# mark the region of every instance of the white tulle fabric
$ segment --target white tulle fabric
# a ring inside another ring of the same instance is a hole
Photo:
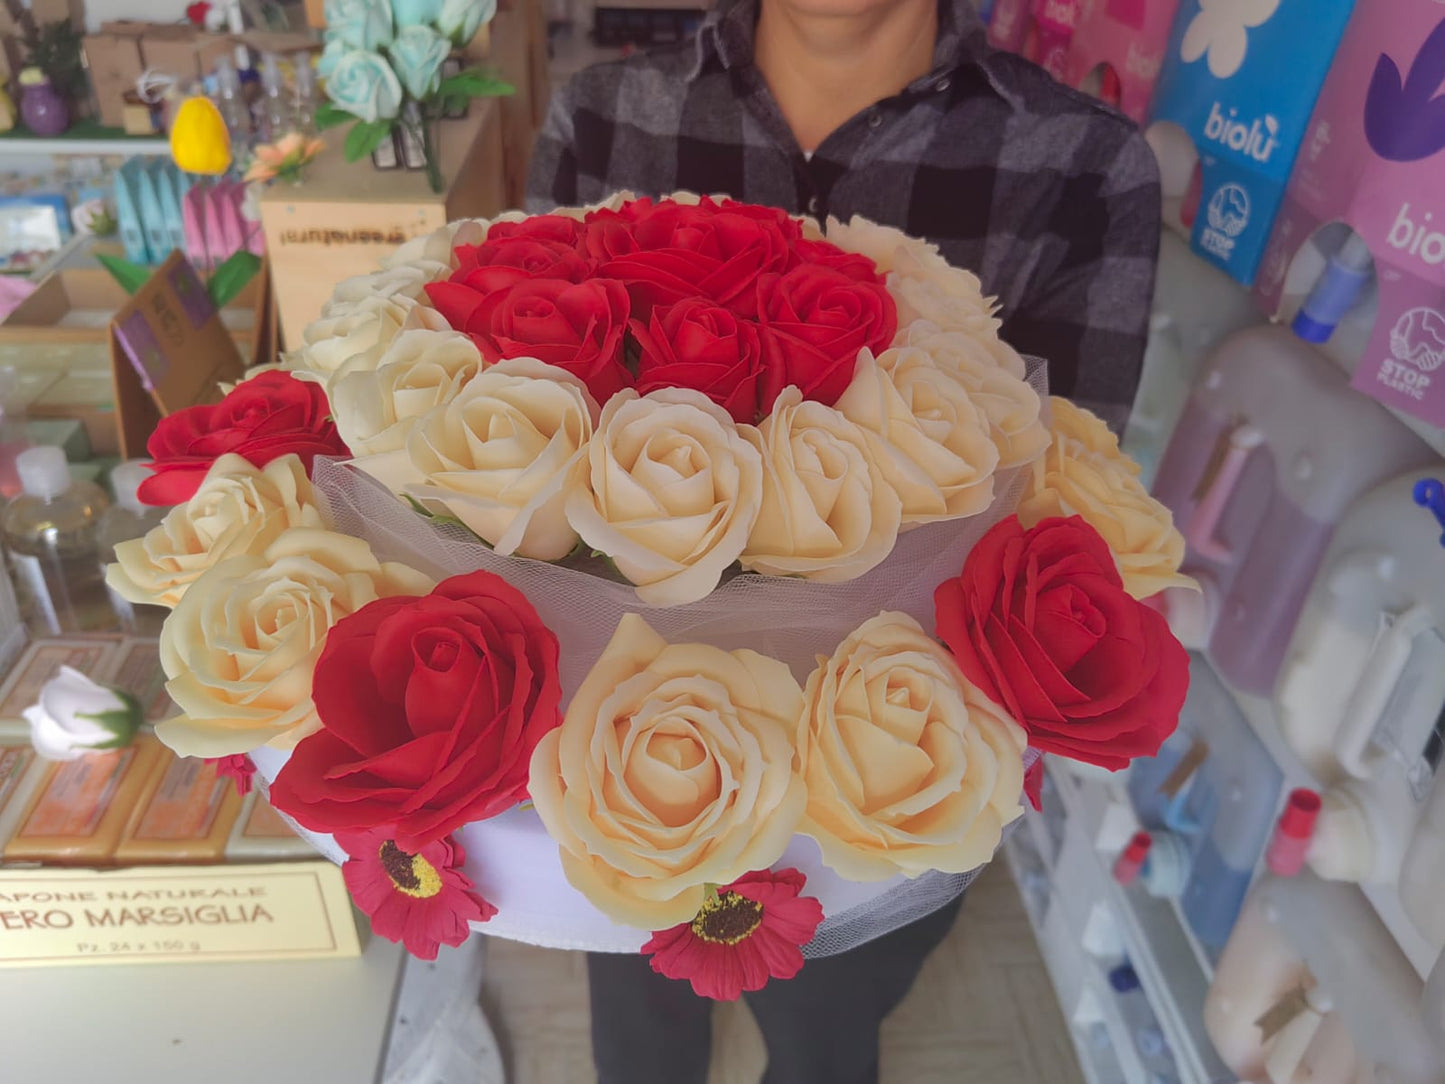
[[[903,611],[932,629],[934,588],[960,570],[967,554],[992,524],[1015,510],[1025,477],[1018,469],[997,474],[995,500],[986,512],[966,519],[925,524],[901,534],[891,555],[860,578],[835,585],[741,573],[696,603],[658,609],[642,603],[630,583],[601,578],[591,557],[581,568],[498,555],[462,529],[426,520],[371,478],[338,461],[317,460],[312,483],[334,530],[366,539],[380,560],[402,561],[438,579],[481,569],[499,574],[525,594],[560,641],[564,704],[599,657],[624,612],[638,612],[669,642],[703,642],[727,649],[749,648],[787,663],[801,682],[855,627],[884,610]],[[476,929],[489,934],[548,947],[610,952],[636,952],[651,933],[611,922],[565,880],[555,844],[530,806],[463,827],[456,835],[466,852],[465,871],[499,913]],[[964,890],[980,870],[862,883],[847,881],[824,866],[816,843],[797,835],[776,867],[794,866],[807,876],[806,893],[820,899],[826,918],[804,956],[829,956],[883,935],[946,904]],[[262,777],[273,779],[289,755],[262,746],[251,754]],[[330,836],[301,831],[323,854],[338,862],[346,857]],[[1031,360],[1029,381],[1044,396],[1044,364]],[[1029,749],[1026,767],[1038,757]]]

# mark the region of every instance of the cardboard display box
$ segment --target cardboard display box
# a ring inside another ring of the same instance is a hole
[[[113,127],[125,127],[125,94],[135,91],[137,80],[145,70],[141,47],[142,35],[148,24],[132,23],[110,23],[102,33],[86,36],[83,40],[84,55],[102,124]]]
[[[111,320],[131,299],[103,268],[64,269],[51,275],[0,324],[0,347],[21,347],[18,351],[6,350],[6,363],[16,365],[23,377],[29,369],[46,378],[47,385],[27,408],[34,418],[71,418],[84,424],[95,456],[121,455],[123,444],[117,422],[113,376],[115,360],[110,333]],[[246,364],[263,364],[276,359],[276,324],[266,267],[220,315]]]
[[[377,269],[380,259],[407,240],[432,231],[459,217],[493,217],[507,206],[502,111],[496,99],[475,100],[466,119],[440,122],[441,164],[448,185],[442,194],[432,194],[423,171],[377,170],[368,162],[347,163],[342,155],[342,139],[332,139],[298,186],[270,186],[261,197],[260,204],[282,344],[287,350],[301,346],[304,327],[317,318],[337,283],[348,277]]]

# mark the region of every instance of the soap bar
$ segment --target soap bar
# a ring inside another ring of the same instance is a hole
[[[199,758],[180,758],[167,751],[143,790],[114,852],[114,862],[120,866],[153,863],[212,863],[222,860],[227,839],[243,803],[232,781],[217,774],[215,764]]]
[[[164,748],[153,738],[145,735],[128,747],[106,753],[88,754],[77,759],[52,765],[25,811],[19,827],[4,846],[4,861],[35,861],[58,864],[95,865],[108,863],[142,791],[162,758]]]
[[[179,712],[165,688],[166,677],[161,665],[157,639],[138,637],[127,637],[121,643],[111,666],[101,681],[132,694],[141,705],[146,722],[159,721]]]
[[[76,637],[65,639],[40,640],[31,644],[14,666],[0,691],[0,721],[20,721],[25,708],[35,704],[45,683],[57,674],[61,665],[67,665],[98,680],[104,680],[100,676],[112,662],[119,638],[95,637]]]
[[[278,860],[290,858],[314,858],[318,854],[311,844],[299,836],[261,793],[253,792],[248,798],[226,847],[226,859],[233,861],[247,861]]]
[[[23,744],[0,744],[0,849],[12,835],[37,788],[45,776],[49,765],[38,756],[27,742]]]

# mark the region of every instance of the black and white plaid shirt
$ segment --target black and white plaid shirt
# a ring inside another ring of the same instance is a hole
[[[1051,391],[1090,405],[1121,427],[1139,379],[1159,240],[1159,185],[1154,156],[1131,122],[1085,95],[1064,89],[1038,68],[1012,55],[991,50],[969,0],[941,0],[933,69],[901,92],[849,119],[806,158],[752,60],[757,0],[719,0],[693,40],[585,69],[557,91],[535,149],[527,197],[530,211],[593,202],[621,189],[657,196],[679,189],[718,194],[819,217],[860,215],[937,243],[950,263],[975,271],[1002,305],[1003,335],[1017,350],[1049,359]]]

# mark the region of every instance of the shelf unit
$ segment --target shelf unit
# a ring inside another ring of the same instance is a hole
[[[90,121],[80,121],[57,137],[43,137],[21,129],[0,133],[0,158],[7,156],[103,156],[160,155],[169,153],[168,141],[162,136],[132,136],[119,129],[106,127]]]

